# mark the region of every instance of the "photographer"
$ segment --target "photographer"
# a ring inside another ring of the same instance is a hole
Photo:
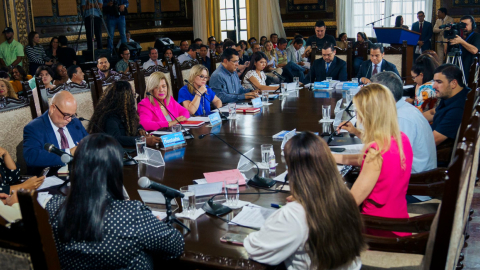
[[[473,17],[468,15],[462,17],[460,21],[466,25],[464,30],[465,40],[461,38],[458,34],[454,39],[449,39],[450,45],[460,45],[461,51],[461,57],[463,65],[464,74],[466,82],[468,83],[469,77],[469,73],[472,62],[475,55],[479,52],[480,48],[480,34],[475,32],[476,24]]]
[[[122,43],[127,43],[126,34],[126,27],[125,16],[127,13],[127,9],[129,4],[128,0],[103,0],[103,11],[106,16],[107,20],[107,25],[109,34],[108,43],[108,49],[113,52],[113,39],[116,26],[119,31]]]
[[[103,4],[101,0],[82,0],[81,3],[82,8],[84,11],[84,15],[85,19],[84,19],[87,41],[87,47],[89,51],[93,50],[94,43],[93,40],[93,35],[95,35],[97,45],[97,49],[102,49],[102,15],[101,11]]]

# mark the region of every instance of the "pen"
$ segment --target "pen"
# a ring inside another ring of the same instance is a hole
[[[276,208],[280,208],[283,206],[281,205],[272,203],[271,206],[271,207]]]

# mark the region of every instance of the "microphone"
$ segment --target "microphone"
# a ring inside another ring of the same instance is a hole
[[[284,81],[287,79],[281,75],[276,71],[275,70],[271,72],[273,73],[273,74],[277,76],[280,80]]]
[[[61,150],[52,144],[46,143],[44,145],[44,149],[49,152],[57,155],[60,156],[62,162],[67,164],[71,162],[73,160],[73,156]]]
[[[255,176],[246,183],[249,185],[254,186],[262,188],[269,188],[275,185],[276,181],[270,178],[268,178],[260,177],[259,174],[260,170],[257,164],[234,147],[225,141],[217,135],[213,133],[206,133],[208,134],[203,134],[199,136],[199,139],[202,139],[208,135],[213,135],[224,143],[231,148],[244,157],[255,165],[257,169],[257,172]]]
[[[151,182],[149,178],[144,176],[145,177],[141,177],[138,181],[138,185],[142,188],[150,189],[158,191],[164,194],[166,198],[177,198],[175,197],[183,198],[184,194],[180,192],[181,191],[169,187],[155,182]]]
[[[228,119],[219,109],[213,102],[213,100],[210,100],[205,96],[207,93],[202,94],[194,85],[187,80],[185,78],[184,82],[188,84],[194,88],[198,93],[202,95],[202,98],[207,99],[214,108],[217,109],[220,115],[222,120],[228,120]]]
[[[194,139],[194,136],[186,129],[184,127],[177,119],[166,107],[161,100],[160,100],[149,92],[146,93],[147,96],[151,96],[157,100],[165,109],[173,119],[175,119],[177,122],[185,132],[186,134],[185,139]]]
[[[346,107],[344,111],[345,111],[352,117],[342,125],[341,125],[337,128],[341,128],[344,125],[348,123],[350,121],[356,116],[354,115],[353,117],[350,113],[350,108],[353,104],[353,101],[350,101],[349,105]],[[328,138],[327,140],[327,144],[328,146],[333,139],[333,136],[335,136],[335,132],[334,130]]]

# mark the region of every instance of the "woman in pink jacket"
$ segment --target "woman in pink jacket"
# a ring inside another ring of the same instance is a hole
[[[190,116],[188,110],[175,101],[172,95],[172,91],[170,83],[162,72],[154,72],[149,77],[146,84],[146,89],[151,95],[144,98],[138,105],[138,111],[141,125],[143,126],[145,130],[150,131],[173,126],[183,121],[187,120]],[[155,96],[161,103],[161,104],[154,98]]]

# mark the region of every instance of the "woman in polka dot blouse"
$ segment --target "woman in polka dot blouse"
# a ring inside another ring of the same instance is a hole
[[[67,197],[56,195],[52,197],[46,206],[49,216],[62,269],[153,269],[153,258],[172,259],[178,257],[183,253],[184,245],[184,239],[180,232],[157,219],[148,207],[137,201],[125,201],[123,194],[123,178],[122,149],[120,145],[113,137],[103,134],[95,134],[85,137],[80,143],[76,151],[70,175],[71,183],[71,191]]]

